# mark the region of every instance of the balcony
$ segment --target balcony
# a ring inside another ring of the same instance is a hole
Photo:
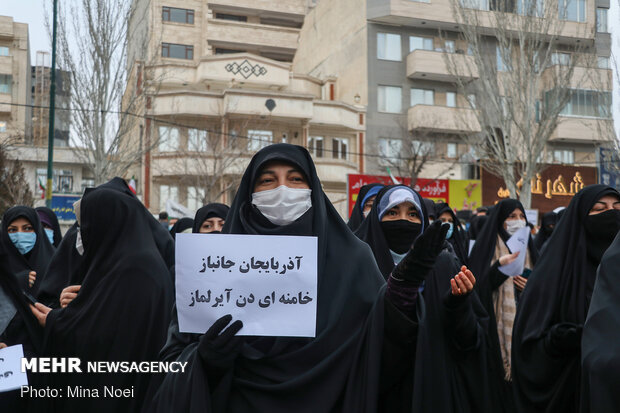
[[[251,10],[254,14],[257,11],[273,13],[281,16],[284,15],[296,16],[300,17],[305,16],[306,8],[306,0],[279,0],[276,2],[272,0],[210,0],[208,6],[217,7],[217,10],[234,11]]]
[[[431,0],[427,2],[412,0],[367,0],[367,19],[371,21],[393,25],[450,30],[457,29],[451,6],[451,0]],[[588,13],[587,21],[583,23],[568,21],[561,25],[559,33],[550,33],[549,36],[559,36],[564,41],[572,41],[586,38],[593,42],[595,37],[595,20],[594,13]],[[492,16],[493,11],[477,11],[479,25],[486,29],[489,35],[491,35],[496,22]],[[507,13],[508,18],[514,16],[507,29],[516,32],[523,26],[522,19],[526,17],[513,13]],[[594,0],[587,0],[586,10],[595,10]]]
[[[13,72],[13,56],[0,56],[0,74],[12,74]]]
[[[613,128],[613,121],[609,119],[570,117],[559,117],[560,121],[549,141],[555,142],[594,143],[612,140],[614,135]]]
[[[613,87],[613,79],[612,70],[606,69],[601,69],[589,67],[575,66],[570,81],[570,87],[576,89],[586,89],[611,91]],[[546,68],[542,75],[543,82],[547,85],[552,85],[562,76],[560,73],[563,68],[568,69],[564,66],[558,65],[553,65]]]
[[[206,29],[206,37],[209,42],[214,42],[223,47],[234,49],[240,48],[241,49],[255,48],[275,52],[293,54],[298,46],[299,29],[281,27],[259,24],[213,19],[208,19],[208,23]]]
[[[476,115],[472,109],[419,104],[408,109],[408,126],[410,131],[440,133],[464,134],[471,133],[476,133],[481,131]]]
[[[443,52],[418,49],[410,53],[407,57],[407,77],[414,79],[418,79],[450,82],[456,79],[452,72],[456,71],[461,78],[469,80],[478,78],[478,71],[473,60],[472,56],[461,54],[452,54],[448,57],[450,63],[454,65],[455,70],[451,71],[445,59]]]
[[[360,125],[360,111],[353,107],[342,103],[330,101],[315,101],[313,107],[313,116],[310,122],[311,126],[332,126],[350,130],[351,131],[365,131],[365,125]]]
[[[11,113],[12,105],[11,107],[12,98],[12,94],[0,93],[0,113]]]

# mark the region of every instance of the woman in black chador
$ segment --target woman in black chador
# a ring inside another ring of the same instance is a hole
[[[78,220],[84,251],[82,267],[85,275],[77,297],[64,308],[51,310],[40,303],[30,307],[45,329],[45,340],[42,352],[47,357],[79,357],[83,367],[90,361],[121,361],[136,362],[156,360],[159,350],[164,344],[172,306],[173,288],[169,272],[150,230],[152,216],[136,198],[104,187],[85,194],[80,203]],[[97,389],[100,395],[104,395],[104,386],[133,390],[133,397],[122,398],[67,398],[45,399],[50,404],[43,412],[135,412],[141,408],[152,375],[132,372],[99,374],[84,372],[80,373],[53,374],[47,375],[48,385],[66,392],[68,387],[80,386],[87,389]]]
[[[620,229],[620,194],[610,187],[603,185],[592,185],[583,189],[574,196],[555,229],[539,262],[529,278],[528,285],[521,298],[515,321],[513,336],[513,377],[516,403],[518,411],[524,413],[578,412],[580,402],[581,338],[596,278],[596,271],[603,255]]]
[[[197,210],[193,223],[192,232],[195,233],[221,233],[223,226],[225,223],[228,212],[230,208],[227,205],[219,203],[210,203]]]
[[[448,223],[450,226],[446,238],[454,250],[455,254],[459,260],[460,264],[465,265],[467,264],[468,256],[468,239],[466,231],[462,228],[461,223],[451,207],[446,203],[441,202],[434,205],[435,209],[436,219],[440,220],[444,223]]]
[[[352,231],[356,231],[367,216],[371,208],[378,193],[385,185],[378,183],[371,183],[361,187],[347,224]]]
[[[388,411],[390,397],[398,397],[398,384],[413,365],[417,327],[417,315],[404,313],[386,296],[385,283],[374,261],[369,247],[353,235],[323,192],[311,157],[306,149],[288,144],[276,144],[264,148],[254,156],[243,177],[227,218],[223,232],[233,234],[318,236],[318,292],[316,338],[260,337],[240,337],[235,334],[243,327],[240,319],[228,326],[231,316],[222,317],[203,335],[188,336],[180,333],[174,316],[162,356],[168,360],[188,361],[187,374],[168,374],[154,396],[153,405],[147,411],[162,412],[298,412],[367,412]],[[441,244],[437,240],[446,235],[436,227],[419,240],[423,257],[412,256],[407,259],[408,269],[401,277],[424,276],[428,263],[433,264]]]
[[[446,412],[494,412],[486,371],[488,318],[473,288],[476,282],[473,274],[460,264],[450,244],[445,239],[441,240],[441,252],[427,277],[405,284],[398,280],[397,268],[411,251],[415,252],[418,246],[416,240],[424,231],[428,221],[425,203],[416,191],[404,185],[387,186],[378,194],[370,214],[355,234],[370,245],[376,260],[388,284],[388,293],[396,296],[394,301],[405,311],[413,312],[416,304],[421,307],[424,317],[419,328],[415,363],[405,377],[409,387],[400,386],[409,392],[403,392],[397,404],[392,405],[391,411],[441,413]],[[418,303],[408,298],[419,294],[421,298]],[[402,293],[408,289],[415,291],[406,296]],[[442,225],[439,218],[434,225]],[[449,227],[444,223],[444,234]]]
[[[520,276],[508,277],[498,268],[517,259],[517,253],[511,253],[506,243],[511,236],[527,225],[525,211],[521,203],[514,199],[506,199],[501,201],[492,208],[490,214],[478,236],[469,257],[469,267],[478,277],[477,292],[490,318],[489,336],[493,342],[492,347],[496,353],[489,355],[489,373],[495,390],[492,394],[500,400],[503,411],[514,411],[514,405],[511,387],[511,354],[512,332],[519,295],[526,285],[528,274],[537,262],[538,254],[530,235],[526,251],[524,272]]]

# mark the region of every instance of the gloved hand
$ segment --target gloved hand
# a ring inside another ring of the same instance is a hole
[[[446,234],[451,226],[447,225],[442,225],[442,221],[436,220],[426,230],[423,234],[419,236],[415,242],[413,247],[395,268],[392,273],[392,277],[398,281],[402,280],[416,285],[420,285],[432,270],[436,260],[442,249]]]
[[[232,316],[230,314],[222,317],[214,322],[214,323],[200,339],[198,347],[198,353],[206,365],[208,370],[226,370],[232,367],[242,345],[242,337],[236,335],[243,326],[242,321],[238,320],[232,323],[226,330],[222,331],[232,320]]]
[[[572,355],[580,350],[583,326],[578,324],[565,322],[553,325],[549,331],[545,339],[545,344],[548,351],[551,354],[559,356],[564,355]]]

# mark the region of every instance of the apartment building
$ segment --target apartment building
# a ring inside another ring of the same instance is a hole
[[[12,143],[28,143],[32,140],[31,125],[31,109],[27,106],[30,102],[30,91],[31,87],[28,24],[14,22],[13,18],[8,16],[0,16],[0,141],[6,142],[9,138]]]
[[[138,11],[131,23],[128,67],[129,81],[125,96],[125,108],[135,96],[143,96],[144,104],[133,110],[145,117],[133,135],[135,144],[141,144],[146,150],[141,162],[129,171],[138,180],[138,193],[152,213],[165,209],[166,200],[174,200],[195,211],[206,199],[231,203],[240,176],[254,152],[271,143],[286,142],[311,147],[325,191],[342,215],[346,215],[346,177],[348,173],[360,173],[365,159],[361,155],[365,126],[365,107],[356,101],[346,102],[335,98],[335,78],[310,76],[292,70],[292,62],[298,47],[299,35],[308,7],[307,0],[285,0],[276,2],[267,0],[159,1],[134,0],[133,6]]]
[[[294,70],[318,77],[332,76],[336,79],[335,98],[350,103],[358,101],[367,106],[366,153],[380,155],[367,157],[368,172],[384,173],[388,158],[397,158],[410,143],[414,148],[427,148],[431,155],[421,171],[421,177],[463,179],[478,178],[477,169],[470,163],[476,158],[463,136],[481,132],[474,115],[470,96],[463,96],[458,90],[454,72],[448,68],[444,55],[448,54],[464,63],[472,59],[471,45],[464,41],[452,12],[450,0],[344,0],[337,2],[320,2],[307,14],[300,38],[300,44],[293,63]],[[575,67],[575,78],[585,70],[595,70],[601,82],[574,82],[570,99],[560,116],[560,121],[546,150],[545,162],[594,166],[596,147],[610,138],[600,130],[609,130],[611,123],[611,72],[609,68],[610,44],[608,16],[609,0],[578,0],[571,2],[561,0],[557,2],[538,3],[540,7],[555,7],[564,27],[556,39],[558,50],[552,57],[552,66],[558,66],[573,58],[572,51],[578,50],[596,55],[597,67]],[[466,7],[480,10],[483,17],[480,22],[489,33],[482,43],[500,72],[502,63],[492,31],[489,13],[502,7],[515,14],[523,13],[522,9],[531,3],[525,1],[477,0],[465,2]],[[475,81],[478,77],[476,71],[468,71],[465,75]],[[550,66],[547,70],[551,76],[554,68]],[[542,101],[546,92],[540,90]]]

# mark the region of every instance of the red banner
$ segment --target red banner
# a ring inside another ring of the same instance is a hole
[[[438,202],[449,202],[449,181],[446,179],[437,179],[437,180],[422,178],[418,178],[414,189],[420,193],[424,198],[428,198]],[[394,184],[389,176],[348,174],[348,196],[349,216],[357,199],[358,194],[362,186],[372,183],[380,183],[386,185]],[[410,178],[400,177],[395,177],[399,182],[405,185],[410,185]]]

